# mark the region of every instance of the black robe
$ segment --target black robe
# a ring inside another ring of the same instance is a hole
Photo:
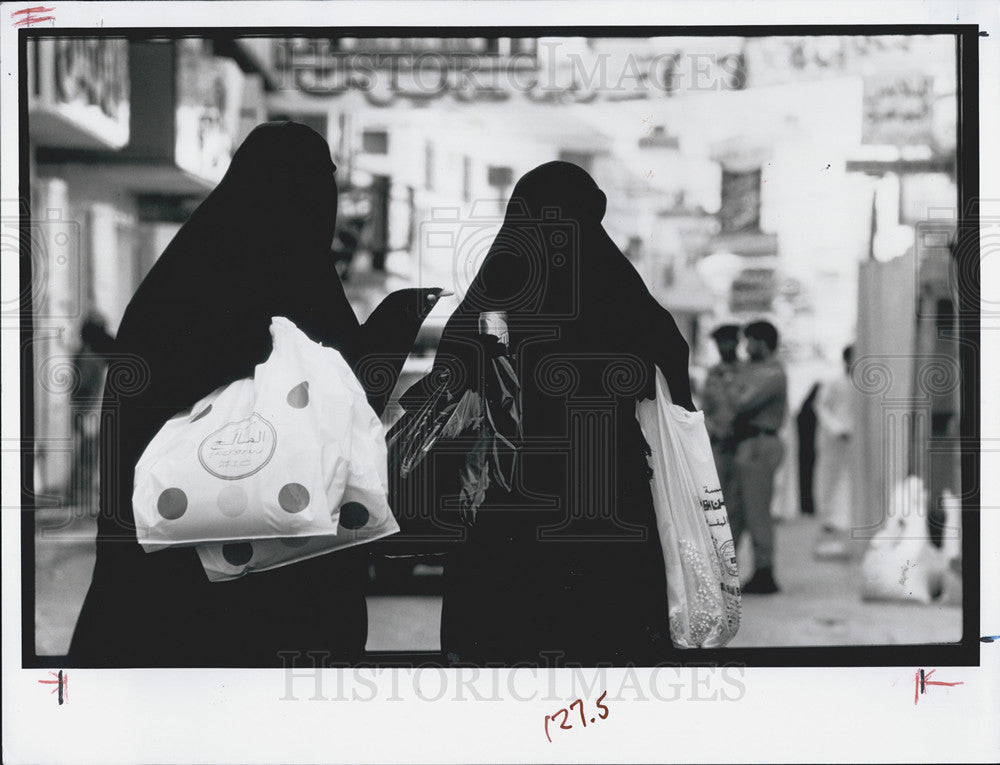
[[[361,658],[367,635],[366,605],[367,557],[364,548],[355,548],[229,582],[210,583],[193,547],[145,553],[136,542],[131,501],[135,462],[163,423],[221,385],[248,376],[271,353],[270,318],[285,315],[314,340],[339,349],[353,368],[369,349],[329,255],[337,208],[335,171],[325,139],[303,125],[287,122],[258,126],[238,149],[224,178],[180,230],[135,293],[119,326],[117,356],[109,366],[103,409],[101,464],[101,511],[98,522],[97,557],[93,578],[71,645],[70,660],[74,666],[130,667],[139,666],[282,666],[295,652],[321,651],[329,662]]]
[[[553,161],[528,173],[515,187],[502,228],[464,300],[447,325],[435,361],[438,370],[450,368],[457,385],[475,384],[483,365],[483,343],[476,339],[480,311],[507,311],[511,348],[521,382],[525,445],[517,460],[514,491],[491,489],[467,540],[452,551],[446,566],[441,647],[453,661],[547,664],[558,662],[652,664],[671,657],[664,568],[651,499],[646,444],[635,416],[636,399],[653,396],[654,365],[663,370],[676,403],[693,410],[688,372],[688,347],[670,314],[650,295],[641,278],[601,227],[607,199],[587,173],[570,163]]]

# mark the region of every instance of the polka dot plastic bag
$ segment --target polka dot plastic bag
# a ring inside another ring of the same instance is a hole
[[[252,378],[238,380],[209,394],[190,410],[168,421],[150,443],[137,464],[133,499],[138,541],[148,553],[167,547],[196,545],[209,579],[228,579],[396,533],[398,529],[387,503],[386,451],[383,428],[352,371],[337,351],[314,343],[289,320],[279,317],[272,319],[273,350],[267,361],[257,366]]]
[[[717,648],[725,646],[738,632],[741,613],[741,599],[735,549],[703,412],[690,412],[672,403],[665,379],[657,369],[656,398],[637,402],[637,417],[652,454],[650,461],[653,472],[651,486],[659,536],[665,561],[671,638],[677,648]]]

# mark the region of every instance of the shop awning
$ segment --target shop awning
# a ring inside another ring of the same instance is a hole
[[[204,197],[215,187],[215,183],[181,169],[174,164],[162,161],[145,161],[123,158],[112,155],[102,155],[99,164],[82,156],[71,157],[63,153],[56,154],[39,150],[39,171],[46,175],[98,181],[103,185],[120,188],[130,193],[139,194],[171,195]]]

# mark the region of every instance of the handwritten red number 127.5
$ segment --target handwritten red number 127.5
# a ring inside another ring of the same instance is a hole
[[[544,722],[545,733],[548,740],[551,744],[552,740],[549,731],[549,721],[556,721],[557,716],[562,715],[562,719],[559,725],[559,729],[569,730],[573,727],[569,722],[570,714],[570,710],[577,706],[583,726],[587,727],[588,722],[584,709],[584,705],[582,699],[576,699],[570,704],[568,709],[561,709],[552,715],[546,715]],[[604,691],[594,704],[602,711],[598,713],[598,717],[603,720],[609,716],[609,710],[607,706],[601,703],[607,695],[607,691]],[[596,718],[592,717],[589,722],[593,723],[596,722]]]

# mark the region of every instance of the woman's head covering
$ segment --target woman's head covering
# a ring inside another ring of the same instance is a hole
[[[151,368],[173,369],[174,380],[164,375],[157,383],[156,397],[185,407],[218,386],[252,373],[254,366],[266,359],[271,350],[270,323],[273,316],[285,316],[312,339],[340,351],[378,405],[387,395],[373,393],[374,375],[393,385],[423,319],[438,295],[432,290],[415,290],[388,301],[369,328],[360,327],[336,271],[331,248],[337,214],[337,188],[328,143],[310,127],[292,122],[270,122],[256,127],[237,150],[223,179],[177,234],[132,299],[118,335],[128,349],[146,359]]]
[[[247,268],[251,258],[289,257],[297,260],[328,256],[335,225],[337,209],[337,187],[334,175],[336,169],[324,138],[307,126],[292,122],[271,122],[255,127],[235,153],[224,177],[187,222],[164,253],[162,261],[183,261],[196,256],[203,264],[218,263],[230,269],[232,260],[241,261]]]
[[[300,303],[308,304],[315,272],[334,274],[330,251],[337,214],[337,186],[334,176],[335,168],[325,139],[309,127],[292,122],[271,122],[255,127],[235,153],[225,176],[174,237],[136,292],[123,319],[121,331],[126,342],[135,330],[144,333],[159,322],[180,322],[180,317],[171,313],[184,311],[203,323],[203,331],[211,335],[210,315],[240,313],[250,330],[267,333],[268,312],[281,309],[298,294]],[[323,287],[331,280],[324,277]]]
[[[586,171],[570,162],[554,161],[542,165],[525,174],[514,187],[502,226],[465,297],[458,314],[502,309],[521,319],[554,317],[576,313],[584,282],[610,254],[618,252],[601,225],[606,209],[606,196]]]
[[[334,177],[336,168],[331,158],[329,148],[324,138],[307,126],[292,122],[273,122],[260,125],[251,132],[234,155],[229,169],[212,196],[219,197],[269,215],[279,211],[288,215],[300,224],[315,227],[316,247],[329,248],[333,236],[337,210],[337,187]]]
[[[599,225],[606,211],[607,198],[589,174],[577,165],[564,161],[553,161],[541,165],[524,175],[514,187],[507,209],[505,223],[514,223],[522,219],[544,220],[546,211],[555,211],[560,218],[574,221],[581,225]]]
[[[555,333],[557,346],[632,353],[662,367],[677,403],[691,405],[687,365],[687,345],[669,313],[652,297],[638,273],[604,230],[602,223],[608,198],[584,169],[566,161],[544,163],[523,176],[513,188],[504,222],[461,303],[449,321],[438,349],[436,379],[446,369],[455,381],[476,380],[483,358],[477,318],[481,312],[506,311],[513,351],[520,340],[536,332]],[[415,387],[408,400],[424,391]]]

